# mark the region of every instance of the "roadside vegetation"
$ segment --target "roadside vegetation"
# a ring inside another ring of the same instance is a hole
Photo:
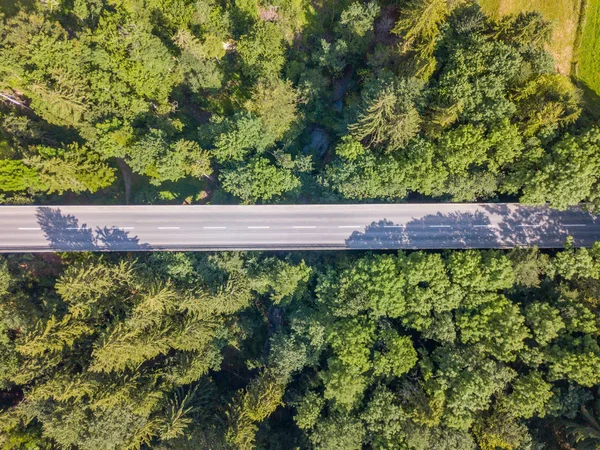
[[[235,203],[405,201],[417,198],[433,201],[480,201],[515,200],[536,204],[548,202],[558,208],[600,198],[600,133],[585,109],[582,93],[565,74],[555,72],[569,59],[557,48],[574,38],[575,27],[553,26],[552,19],[575,24],[574,1],[538,2],[548,17],[536,12],[519,12],[518,3],[489,3],[483,10],[474,0],[322,1],[294,0],[221,2],[216,0],[47,0],[3,3],[0,33],[0,199],[5,203],[160,203]],[[592,43],[582,55],[583,66],[595,56]]]
[[[92,450],[131,449],[329,449],[333,450],[392,449],[435,450],[597,448],[600,442],[597,430],[600,351],[600,249],[595,248],[544,253],[534,249],[506,251],[450,251],[442,253],[355,254],[165,253],[126,255],[0,256],[0,449],[47,448]]]
[[[576,77],[584,83],[585,88],[591,90],[592,104],[595,108],[600,108],[600,0],[587,0],[587,6],[585,10],[585,15],[581,32],[581,41],[577,51],[576,63],[577,65]]]

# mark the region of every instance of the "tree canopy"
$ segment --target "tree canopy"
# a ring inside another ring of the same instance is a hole
[[[546,48],[552,32],[551,24],[535,11],[494,19],[486,16],[474,0],[397,0],[314,2],[306,0],[240,1],[190,0],[64,1],[52,0],[7,5],[0,29],[0,173],[4,201],[46,202],[68,193],[97,201],[123,199],[123,183],[136,173],[132,201],[213,202],[289,202],[402,201],[416,194],[433,201],[481,201],[500,198],[534,204],[548,203],[561,209],[580,202],[597,202],[599,148],[597,123],[588,115],[584,97],[570,79],[556,72],[554,63]],[[266,187],[259,190],[252,179],[259,171]],[[344,152],[349,141],[355,141],[353,153]]]
[[[361,449],[366,448],[449,449],[514,449],[594,445],[594,405],[600,380],[599,313],[600,245],[592,248],[543,253],[536,249],[500,251],[399,252],[395,254],[288,254],[232,253],[210,254],[176,253],[86,255],[10,256],[0,258],[0,444],[7,448],[55,447],[62,448],[252,449],[257,448]]]

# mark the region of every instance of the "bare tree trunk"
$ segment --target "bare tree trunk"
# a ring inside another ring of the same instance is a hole
[[[1,98],[11,103],[25,108],[30,109],[28,106],[21,102],[20,102],[12,97],[12,96],[4,94],[5,93],[0,93],[0,98]]]

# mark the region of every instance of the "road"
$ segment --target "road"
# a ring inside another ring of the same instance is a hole
[[[542,207],[529,207],[511,204],[363,204],[359,205],[290,205],[242,206],[0,206],[0,252],[99,251],[218,250],[371,249],[507,248],[516,246],[535,245],[544,248],[561,248],[570,234],[576,246],[589,246],[600,237],[600,217],[576,208],[561,212]]]

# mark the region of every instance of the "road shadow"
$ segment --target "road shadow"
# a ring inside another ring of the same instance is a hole
[[[481,206],[489,214],[502,216],[503,220],[498,223],[497,233],[500,241],[506,246],[516,247],[521,246],[531,246],[535,245],[542,248],[562,248],[570,236],[572,240],[572,245],[576,247],[590,247],[599,237],[594,232],[594,228],[597,224],[598,217],[589,212],[577,207],[568,208],[565,212],[542,207],[510,207],[504,204]]]
[[[80,224],[78,218],[69,214],[63,214],[58,207],[38,207],[36,211],[37,220],[51,247],[57,251],[138,251],[151,250],[151,245],[144,243],[140,243],[138,236],[130,236],[128,231],[113,227],[108,227],[92,229],[84,223]]]
[[[386,219],[371,224],[365,228],[364,232],[356,231],[346,240],[346,247],[354,249],[398,249],[485,248],[502,247],[497,235],[491,225],[489,217],[482,212],[475,213],[463,213],[437,214],[427,215],[404,224],[398,224]]]
[[[346,241],[346,247],[354,249],[383,249],[406,248],[411,248],[410,242],[408,242],[402,228],[393,222],[387,219],[383,219],[378,222],[374,222],[367,226],[364,232],[358,231],[354,231]]]
[[[572,245],[576,247],[590,247],[598,238],[593,232],[599,218],[578,208],[573,208],[567,211],[558,211],[543,207],[536,208],[515,206],[511,207],[505,204],[497,205],[481,205],[481,210],[473,213],[438,213],[415,218],[404,224],[384,219],[370,224],[362,231],[355,231],[345,242],[348,249],[444,249],[489,248],[505,248],[537,246],[541,248],[563,248],[569,236],[573,239]]]

